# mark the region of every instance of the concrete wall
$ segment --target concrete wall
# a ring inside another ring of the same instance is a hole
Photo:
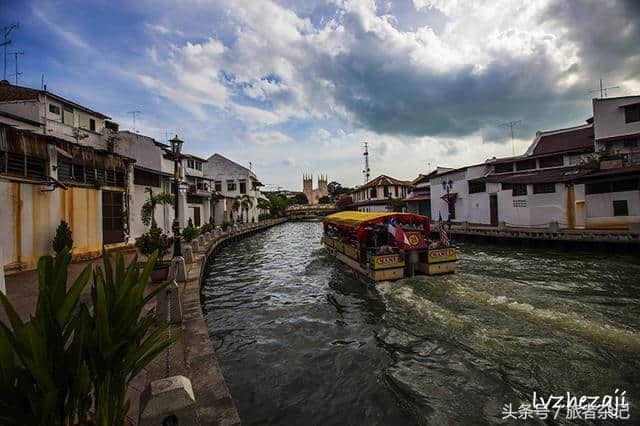
[[[585,224],[586,228],[627,229],[630,223],[636,223],[640,222],[640,191],[636,190],[634,191],[629,191],[586,195],[586,215]],[[627,200],[629,216],[613,216],[613,200]]]
[[[640,121],[631,123],[625,123],[625,110],[620,106],[636,102],[640,102],[640,96],[627,96],[629,97],[617,98],[593,99],[594,132],[596,140],[627,135],[640,133]]]
[[[66,190],[42,191],[50,187],[0,179],[0,217],[4,218],[0,238],[3,256],[2,262],[8,270],[19,268],[24,269],[34,268],[40,256],[53,253],[52,242],[57,227],[61,220],[67,221],[71,227],[74,246],[72,251],[74,255],[86,255],[100,252],[102,244],[102,198],[100,189],[70,187]]]
[[[11,101],[9,102],[0,102],[0,111],[6,112],[16,116],[22,117],[31,121],[40,122],[40,113],[39,115],[40,107],[38,101]]]

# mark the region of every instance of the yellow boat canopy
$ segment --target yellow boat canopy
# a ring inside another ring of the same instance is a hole
[[[428,225],[428,218],[424,216],[397,212],[380,212],[378,213],[370,212],[342,211],[325,217],[324,222],[327,223],[355,228],[358,228],[362,225],[369,222],[377,223],[382,221],[381,219],[392,216],[395,217],[402,222],[407,222],[412,219],[418,222],[426,222]]]

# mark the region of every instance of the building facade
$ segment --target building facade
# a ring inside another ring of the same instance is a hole
[[[261,212],[258,206],[258,199],[263,198],[259,189],[263,185],[252,171],[245,167],[219,154],[214,154],[204,162],[204,175],[212,181],[218,199],[214,207],[213,217],[215,224],[219,225],[225,222],[233,223],[240,222],[253,222],[258,221]]]
[[[303,192],[307,198],[309,204],[313,205],[318,204],[320,199],[328,196],[328,180],[325,174],[318,177],[318,187],[315,189],[313,189],[313,175],[303,175]]]
[[[393,211],[394,200],[403,200],[407,195],[411,187],[411,182],[397,179],[384,175],[380,175],[367,183],[357,188],[350,193],[352,200],[351,208],[354,208],[362,212],[382,212]]]

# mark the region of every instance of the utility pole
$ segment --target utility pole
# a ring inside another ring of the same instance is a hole
[[[600,92],[600,98],[606,98],[607,96],[607,90],[614,89],[618,89],[619,87],[620,86],[616,86],[604,87],[603,80],[601,77],[599,80],[599,89],[594,89],[589,91],[589,93],[595,93]]]
[[[515,126],[521,123],[521,119],[516,121],[511,121],[504,123],[500,124],[500,126],[505,127],[509,127],[510,129],[511,138],[512,142],[512,152],[513,156],[515,156],[515,152],[514,133],[514,126]]]
[[[136,133],[136,115],[141,113],[141,111],[137,110],[133,110],[135,111],[130,111],[126,113],[131,114],[132,114],[133,120],[133,133]]]
[[[12,24],[2,28],[3,37],[3,41],[0,45],[4,46],[4,65],[3,80],[7,80],[7,48],[11,41],[8,37],[12,30],[19,28],[19,24],[20,23],[16,22]]]
[[[23,74],[20,72],[18,72],[18,55],[24,55],[24,52],[22,51],[16,51],[10,53],[13,54],[15,59],[15,84],[18,85],[18,77]]]
[[[364,152],[363,154],[365,162],[365,167],[363,171],[364,177],[364,184],[365,184],[369,181],[370,177],[369,158],[368,148],[368,144],[365,140],[364,145]]]
[[[253,162],[249,161],[249,169],[251,172],[252,168],[252,163]]]

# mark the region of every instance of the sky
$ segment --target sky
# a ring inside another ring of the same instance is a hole
[[[301,191],[303,173],[323,174],[347,187],[363,184],[363,142],[369,142],[371,177],[383,174],[409,180],[438,166],[457,167],[480,163],[489,158],[523,153],[537,132],[580,125],[591,115],[591,99],[600,94],[591,92],[603,77],[610,97],[640,94],[640,1],[584,0],[409,0],[387,1],[361,0],[222,0],[50,1],[0,0],[0,27],[19,20],[20,28],[12,31],[9,51],[25,51],[19,58],[19,85],[40,88],[43,79],[48,90],[112,117],[124,129],[133,129],[132,111],[140,111],[136,118],[136,131],[163,141],[177,133],[185,142],[184,151],[206,158],[217,152],[253,169],[269,191],[278,187]],[[514,128],[514,141],[504,122],[521,121]],[[8,74],[16,72],[12,54],[8,59]]]

